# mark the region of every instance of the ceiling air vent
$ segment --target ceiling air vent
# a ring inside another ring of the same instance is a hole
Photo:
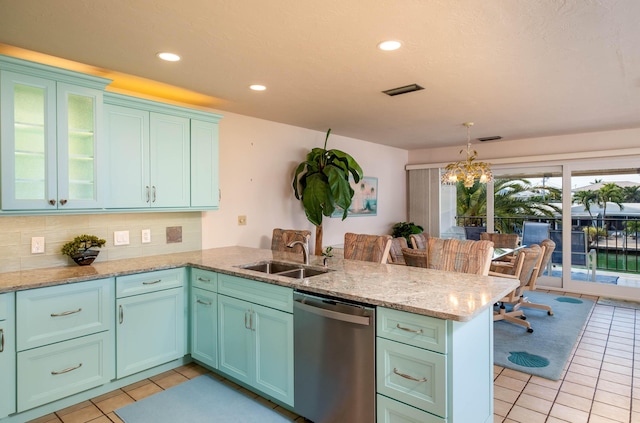
[[[417,84],[411,84],[409,85],[395,88],[387,90],[381,91],[384,93],[390,96],[394,96],[404,94],[415,91],[421,90],[425,89]]]
[[[502,137],[500,136],[491,136],[487,137],[477,138],[477,140],[482,142],[498,140],[502,139]]]

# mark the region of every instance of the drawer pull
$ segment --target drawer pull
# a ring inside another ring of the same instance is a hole
[[[203,282],[209,283],[212,281],[209,279],[201,277],[198,277],[197,280]]]
[[[150,285],[159,283],[163,280],[161,279],[159,280],[152,281],[148,281],[141,283],[144,285]]]
[[[394,368],[393,371],[396,375],[403,377],[403,378],[418,382],[427,382],[427,378],[421,378],[419,379],[403,373],[401,373],[396,369],[398,368]]]
[[[200,304],[208,306],[211,306],[212,304],[212,302],[206,302],[199,299],[197,299],[197,303]]]
[[[58,371],[51,371],[51,374],[54,375],[58,375],[70,372],[79,368],[82,367],[82,363],[79,363],[77,366],[71,367]]]
[[[82,308],[80,308],[76,310],[67,311],[60,313],[51,313],[50,316],[53,317],[58,317],[65,316],[81,312],[82,310]]]
[[[416,330],[408,328],[403,327],[398,323],[396,326],[397,328],[402,330],[405,331],[418,334],[422,334],[423,332],[423,330],[422,329]]]
[[[5,342],[4,329],[1,329],[0,327],[0,352],[4,352],[4,346]]]

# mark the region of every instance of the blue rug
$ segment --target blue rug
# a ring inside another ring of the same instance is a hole
[[[546,311],[532,308],[522,308],[534,331],[528,334],[525,327],[504,321],[494,322],[494,364],[552,380],[558,380],[574,345],[591,312],[594,302],[588,299],[561,296],[556,294],[535,292],[527,292],[526,296],[534,303],[551,305],[554,316],[548,316]]]
[[[227,423],[276,423],[291,422],[286,417],[221,382],[210,375],[203,375],[116,410],[115,413],[126,423],[172,423],[181,422],[198,423],[202,422]]]

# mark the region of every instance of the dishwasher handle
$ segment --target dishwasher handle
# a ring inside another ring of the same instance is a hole
[[[360,325],[368,326],[371,324],[370,317],[366,316],[361,316],[344,313],[339,312],[324,308],[317,307],[306,303],[301,300],[294,300],[294,307],[304,311],[312,313],[328,318],[352,323]]]

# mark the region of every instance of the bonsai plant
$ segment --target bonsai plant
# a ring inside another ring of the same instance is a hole
[[[323,148],[314,148],[308,153],[304,162],[300,163],[296,169],[292,184],[296,198],[302,202],[307,218],[316,228],[315,255],[322,255],[322,224],[323,216],[332,216],[337,206],[343,210],[342,220],[346,219],[348,209],[351,204],[354,192],[349,182],[350,174],[357,184],[363,176],[362,170],[358,163],[348,154],[336,149],[327,150],[327,142],[331,131],[330,127],[327,132]]]
[[[416,234],[421,233],[425,230],[422,226],[414,224],[413,222],[399,222],[394,224],[392,228],[392,235],[394,238],[399,237],[404,237],[407,241],[409,245],[411,245],[410,238],[409,238],[411,234]]]
[[[79,265],[89,265],[94,261],[100,250],[92,249],[93,247],[100,248],[105,245],[106,241],[105,239],[101,239],[96,236],[84,234],[75,237],[72,241],[70,241],[63,245],[61,253],[70,257]]]

